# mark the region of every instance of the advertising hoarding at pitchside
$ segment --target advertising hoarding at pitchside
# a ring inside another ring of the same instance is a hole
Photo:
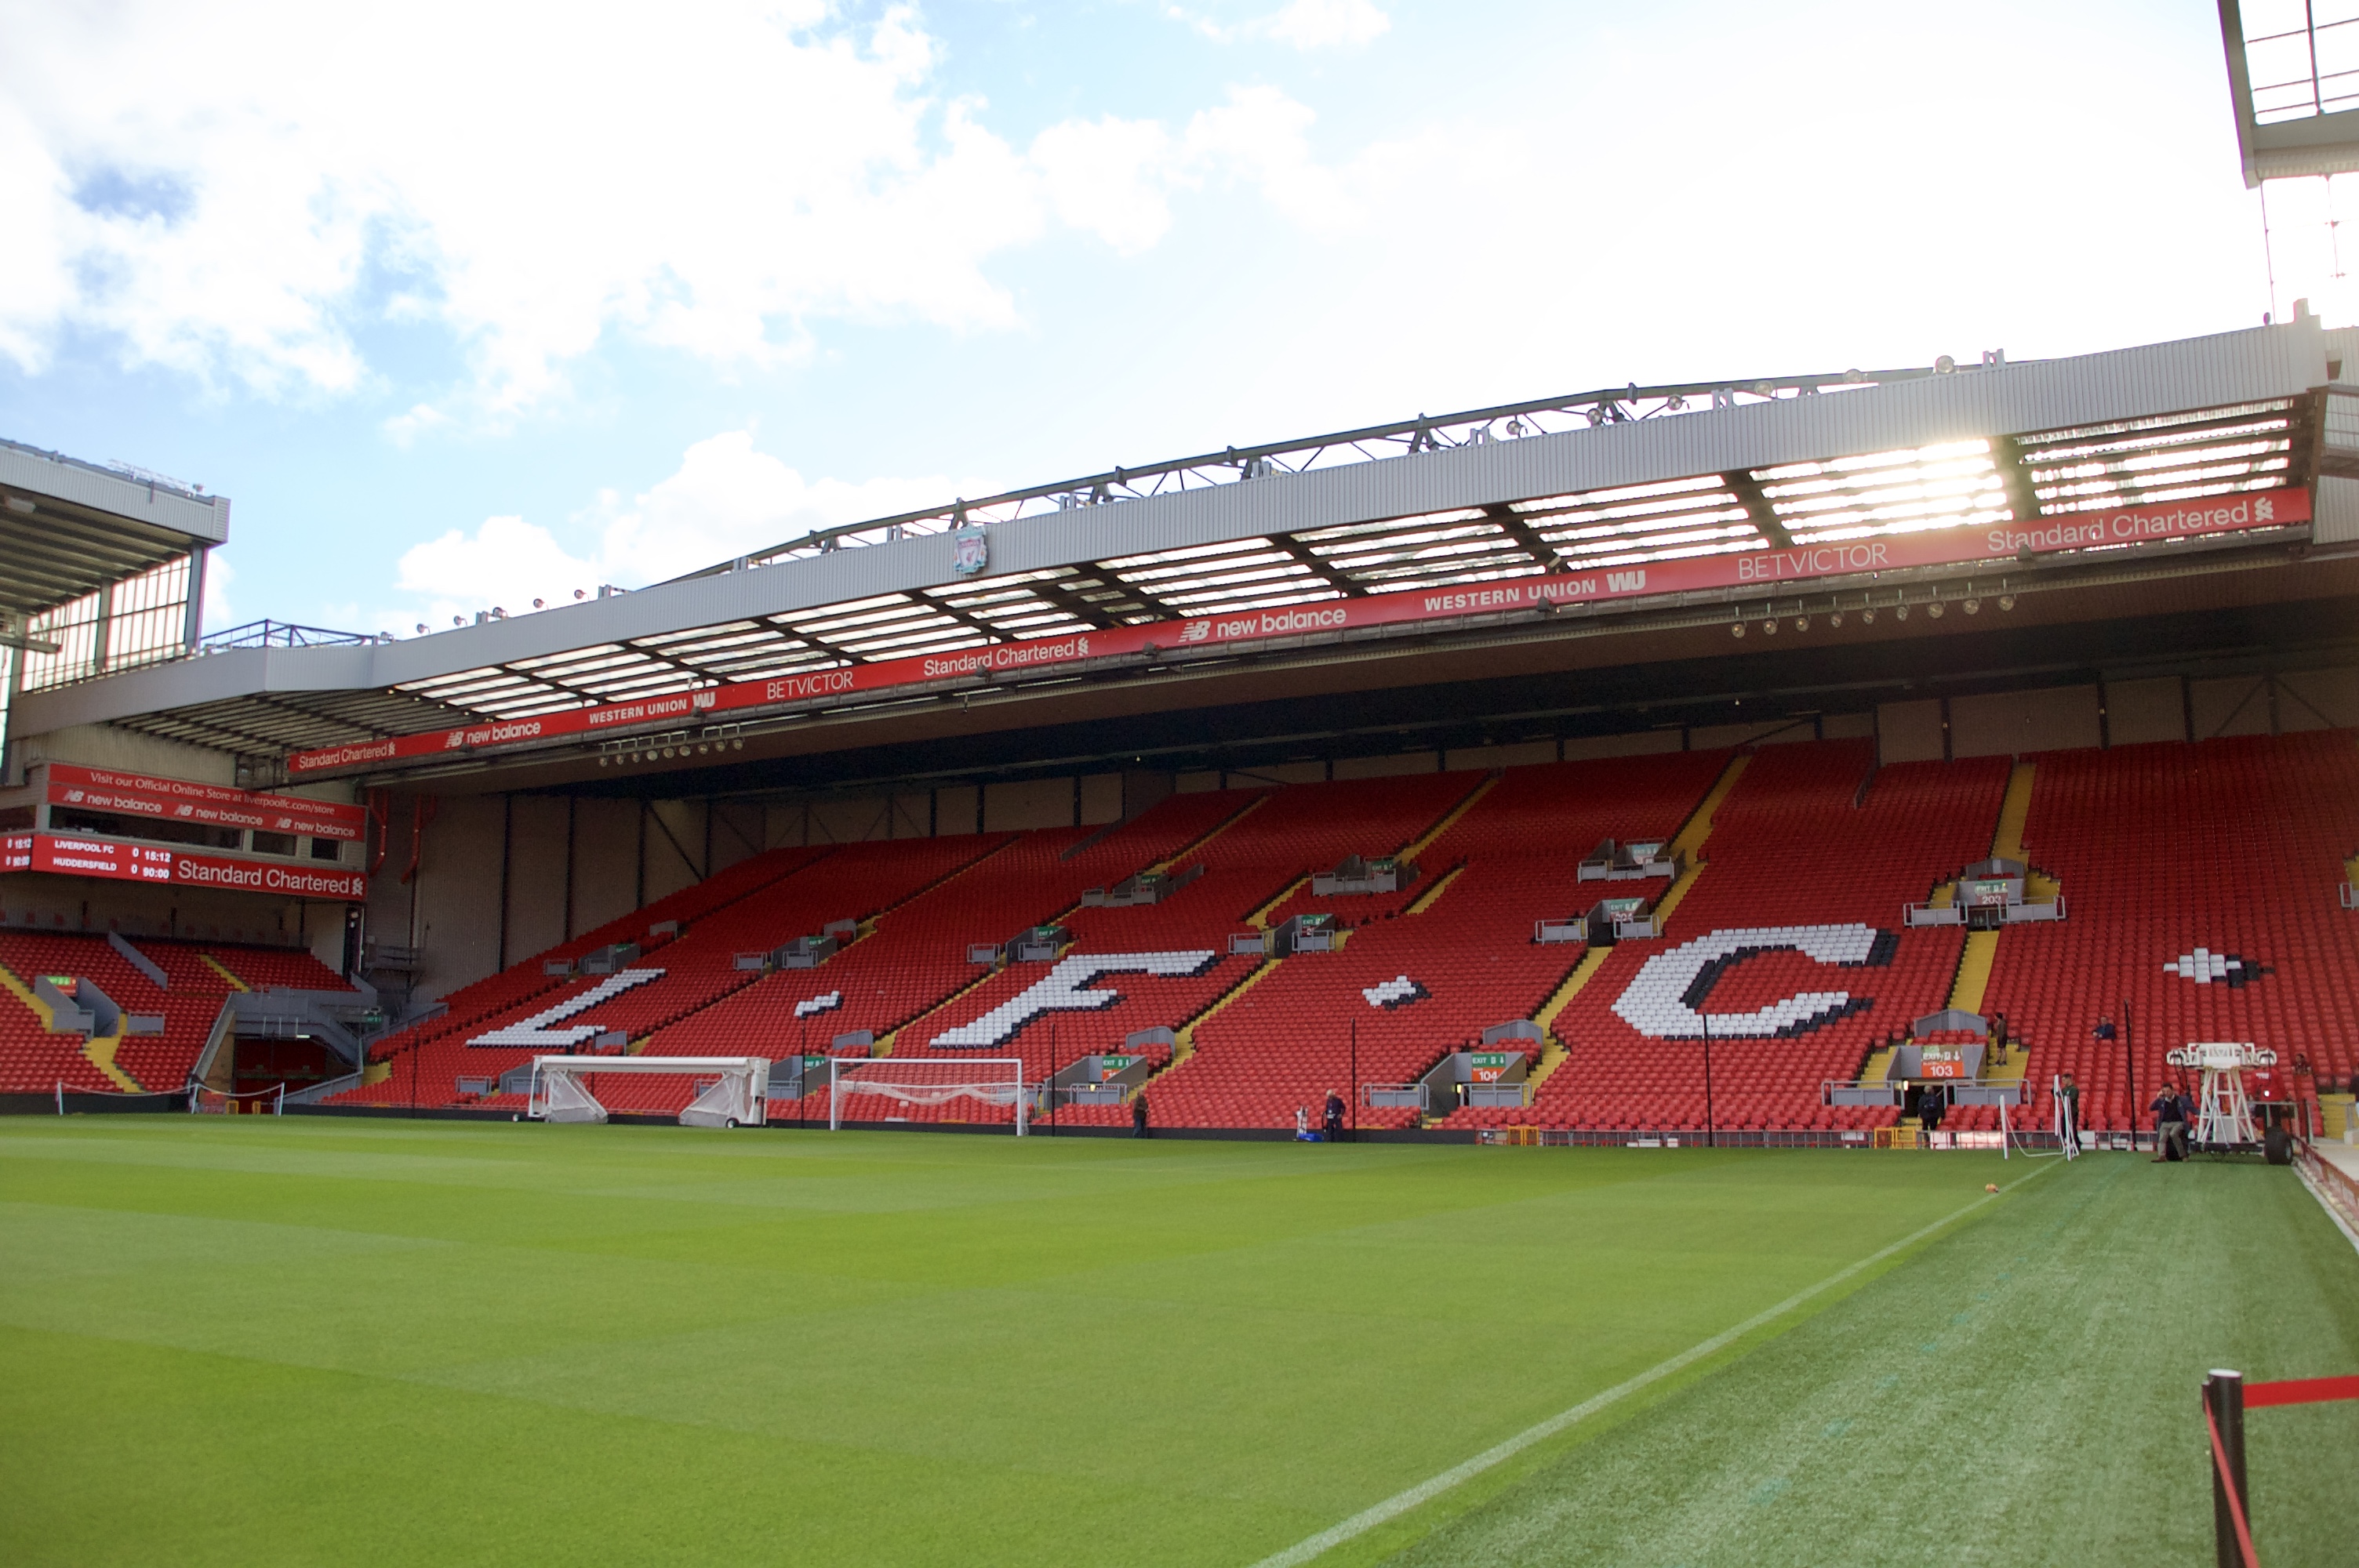
[[[1516,578],[1088,631],[698,688],[668,696],[418,733],[295,753],[286,760],[289,776],[299,777],[481,750],[788,709],[866,693],[1169,650],[1234,645],[1396,625],[1725,589],[1777,591],[1809,580],[1989,561],[2306,524],[2311,515],[2308,491],[2288,488],[2173,503],[2080,512],[2027,524],[1996,524]]]

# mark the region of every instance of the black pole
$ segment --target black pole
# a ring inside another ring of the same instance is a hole
[[[810,1088],[808,1067],[809,1059],[808,1044],[809,1022],[807,1017],[801,1022],[796,1081],[799,1092],[797,1101],[797,1123],[799,1130],[806,1128],[808,1123],[808,1098]]]
[[[2122,1013],[2122,1038],[2128,1089],[2131,1152],[2135,1153],[2136,1147],[2136,1125],[2139,1110],[2130,1006],[2125,998],[2120,1003]]]
[[[1702,1026],[1704,1073],[1707,1104],[1707,1146],[1716,1148],[1716,1120],[1714,1113],[1712,1064],[1712,1038],[1710,1033],[1708,1014],[1699,1005],[1698,1015]]]
[[[2236,1509],[2245,1512],[2248,1530],[2251,1524],[2244,1445],[2244,1396],[2241,1372],[2214,1368],[2203,1386],[2203,1398],[2212,1422],[2218,1428],[2221,1452],[2225,1455],[2229,1476],[2223,1479],[2216,1456],[2212,1464],[2216,1560],[2221,1568],[2244,1568],[2245,1563],[2231,1508],[2228,1486],[2233,1481]]]
[[[1049,1054],[1049,1072],[1046,1088],[1049,1110],[1049,1132],[1052,1137],[1057,1136],[1057,1104],[1054,1084],[1058,1070],[1058,1022],[1052,1016],[1050,1047]]]
[[[1356,1016],[1350,1021],[1350,1080],[1354,1087],[1349,1103],[1350,1126],[1353,1141],[1356,1141],[1356,1117],[1357,1100],[1360,1090],[1356,1063]]]

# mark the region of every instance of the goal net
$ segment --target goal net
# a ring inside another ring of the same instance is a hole
[[[187,1091],[190,1111],[200,1114],[283,1114],[286,1087],[283,1083],[261,1089],[241,1092],[218,1090],[193,1083]]]
[[[1029,1110],[1022,1058],[830,1058],[829,1121],[831,1130],[839,1129],[844,1119],[863,1120],[859,1101],[865,1096],[870,1106],[936,1108],[965,1099],[985,1107],[1012,1106],[1016,1135],[1026,1135]]]
[[[717,1127],[763,1124],[771,1062],[761,1057],[546,1055],[535,1057],[526,1114],[532,1119],[556,1122],[605,1123],[610,1113],[592,1090],[592,1080],[615,1076],[684,1076],[694,1081],[694,1097],[677,1118],[682,1125]]]

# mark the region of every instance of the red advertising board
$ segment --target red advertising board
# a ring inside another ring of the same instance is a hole
[[[11,834],[0,841],[0,871],[32,871],[122,880],[212,887],[293,897],[359,900],[366,897],[365,874],[342,866],[309,866],[200,853],[162,846],[126,844],[104,838],[67,833]]]
[[[123,772],[53,762],[48,764],[45,784],[47,802],[83,809],[350,840],[362,838],[366,816],[362,807]]]
[[[1102,630],[712,687],[666,697],[391,738],[292,754],[286,766],[295,777],[486,748],[713,719],[722,715],[794,707],[858,693],[1174,648],[1223,645],[1381,626],[1734,588],[1772,591],[1815,579],[2015,558],[2022,549],[2042,553],[2147,543],[2309,522],[2309,492],[2289,488],[2180,503],[2077,513],[2028,525],[1994,524],[1492,581]]]

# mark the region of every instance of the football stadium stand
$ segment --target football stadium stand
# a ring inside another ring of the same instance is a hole
[[[284,1087],[292,1109],[326,1114],[521,1115],[538,1055],[770,1062],[766,1119],[1007,1126],[1021,1114],[1060,1130],[1124,1131],[1143,1099],[1154,1128],[1288,1136],[1335,1093],[1368,1137],[1754,1138],[1900,1146],[1930,1121],[1961,1135],[2050,1128],[2063,1074],[2100,1136],[2135,1128],[2190,1041],[2252,1042],[2279,1054],[2249,1087],[2301,1106],[2359,1074],[2359,336],[2304,315],[2257,330],[2079,357],[1602,390],[1125,469],[825,529],[671,579],[406,639],[265,622],[205,638],[199,628],[206,553],[227,543],[228,503],[0,442],[8,541],[49,550],[38,580],[0,582],[0,1109]],[[580,1080],[614,1115],[676,1116],[701,1089],[691,1071],[588,1072]],[[973,1096],[825,1092],[848,1061],[871,1083],[992,1078]]]

